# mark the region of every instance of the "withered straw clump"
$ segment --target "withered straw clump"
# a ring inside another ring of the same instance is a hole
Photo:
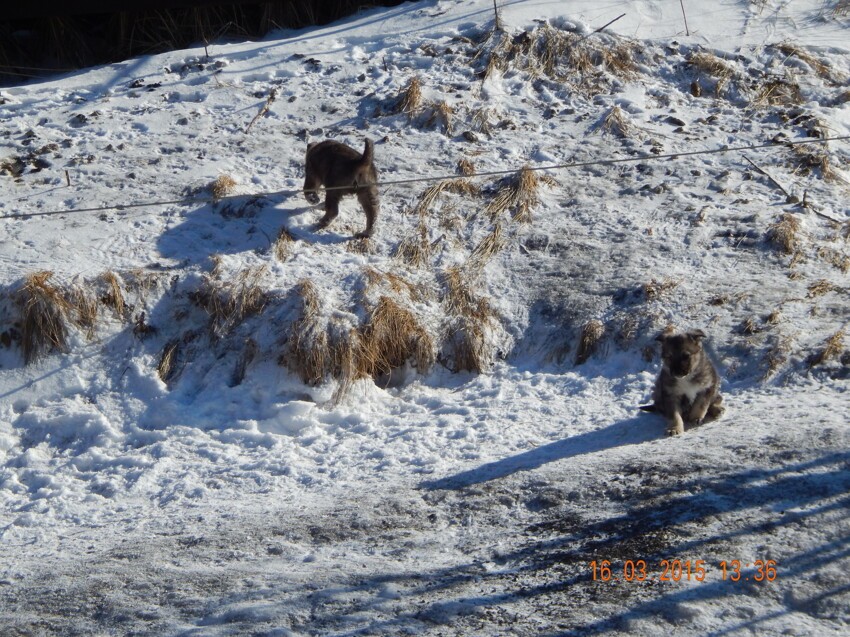
[[[483,268],[506,244],[506,240],[503,235],[502,228],[500,223],[496,223],[493,228],[472,251],[466,265],[467,269],[471,272],[480,272]]]
[[[799,104],[803,102],[803,98],[801,90],[797,83],[781,78],[773,78],[759,86],[752,100],[753,107],[764,108],[768,106],[789,106]]]
[[[236,181],[228,175],[220,175],[211,185],[210,187],[214,200],[218,201],[227,196],[233,193],[236,185]]]
[[[520,223],[530,223],[532,216],[532,211],[539,203],[538,193],[541,182],[551,186],[555,181],[547,177],[540,178],[535,172],[526,166],[513,176],[503,181],[496,194],[484,211],[495,221],[505,210],[514,210],[513,218]]]
[[[475,297],[467,280],[466,268],[454,267],[446,270],[443,277],[445,291],[443,301],[446,313],[450,318],[446,327],[445,345],[449,351],[452,372],[469,371],[480,373],[488,368],[494,357],[496,346],[494,340],[495,314],[486,299]]]
[[[428,333],[411,312],[386,296],[382,296],[370,313],[368,321],[362,330],[361,342],[362,344],[360,369],[368,375],[374,377],[390,373],[394,369],[401,367],[408,361],[412,361],[420,372],[426,372],[434,362],[434,346],[433,341]]]
[[[800,234],[800,222],[798,218],[792,214],[788,213],[784,213],[776,223],[769,226],[767,233],[768,240],[782,252],[786,254],[792,254],[798,251],[800,243],[799,232]]]
[[[272,245],[272,252],[277,260],[283,262],[289,257],[292,247],[295,241],[295,237],[285,228],[281,228],[277,238]]]
[[[605,333],[605,325],[600,321],[595,319],[586,323],[582,329],[575,361],[576,366],[582,364],[596,351],[601,340]]]
[[[604,118],[600,127],[604,132],[616,135],[619,137],[626,138],[631,136],[635,133],[636,129],[624,111],[618,106],[614,106]]]
[[[176,363],[179,351],[179,340],[172,340],[167,343],[163,349],[157,367],[157,374],[163,382],[168,382],[174,377],[176,370]]]
[[[118,317],[124,319],[127,308],[124,296],[118,276],[112,270],[104,273],[99,277],[106,288],[105,292],[101,295],[101,302],[113,309]]]
[[[420,267],[428,264],[431,257],[431,245],[428,235],[427,227],[424,223],[420,223],[417,227],[416,231],[413,236],[404,237],[398,245],[393,256],[414,267]]]
[[[232,281],[221,282],[207,276],[203,285],[192,295],[192,299],[209,314],[211,321],[211,332],[217,337],[223,337],[245,319],[262,311],[267,301],[267,296],[260,284],[261,280],[267,269],[266,265],[256,268],[248,268],[239,272]]]
[[[67,342],[67,329],[66,324],[71,305],[60,289],[48,283],[54,274],[48,270],[26,276],[23,286],[16,293],[16,300],[22,311],[21,332],[21,340],[24,360],[27,365],[52,349],[65,350]]]
[[[406,114],[410,120],[417,116],[421,110],[422,106],[422,87],[421,82],[417,76],[414,76],[400,95],[394,112],[401,114]]]
[[[438,122],[442,125],[442,129],[445,134],[450,137],[454,135],[453,128],[454,109],[445,100],[430,106],[430,113],[427,120],[426,125],[430,127],[434,125]]]
[[[809,367],[814,367],[823,364],[840,356],[844,349],[844,339],[846,335],[844,327],[835,333],[826,340],[821,350],[811,356],[809,360]]]
[[[715,94],[720,95],[726,87],[735,74],[734,68],[724,60],[710,53],[704,52],[698,52],[691,55],[688,59],[688,63],[693,67],[716,80]]]
[[[822,178],[828,182],[843,182],[845,181],[841,176],[833,167],[825,145],[815,144],[801,144],[793,147],[797,170],[804,174],[809,174],[814,170],[819,171]]]
[[[809,53],[798,47],[786,42],[776,45],[776,48],[783,54],[789,57],[796,57],[807,64],[820,76],[826,78],[830,78],[830,73],[829,66],[823,62],[819,60]]]

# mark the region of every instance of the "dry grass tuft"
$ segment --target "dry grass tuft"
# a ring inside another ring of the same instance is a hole
[[[670,278],[666,278],[659,281],[653,278],[650,282],[643,285],[643,291],[645,296],[648,301],[660,300],[664,295],[678,287],[679,282]]]
[[[496,254],[503,249],[506,244],[506,240],[503,234],[502,228],[500,223],[496,223],[493,228],[472,251],[466,265],[469,272],[475,273],[479,273]]]
[[[321,383],[328,375],[332,375],[335,369],[335,362],[333,352],[330,347],[328,334],[320,319],[321,301],[315,284],[309,280],[302,280],[295,290],[301,302],[301,317],[292,324],[289,341],[290,368],[298,374],[304,383],[314,385]]]
[[[825,279],[821,279],[809,285],[807,296],[809,298],[815,298],[826,294],[836,289],[832,283]]]
[[[446,101],[430,104],[429,109],[430,112],[427,119],[426,126],[431,127],[438,123],[442,126],[443,132],[450,137],[454,135],[453,123],[454,113],[454,109]]]
[[[101,295],[100,299],[103,304],[113,309],[118,317],[122,319],[126,318],[128,309],[121,286],[120,278],[113,271],[108,271],[100,275],[99,280],[104,284],[106,288],[105,292]]]
[[[68,316],[72,307],[60,288],[53,286],[48,282],[54,274],[47,270],[26,276],[23,286],[15,293],[15,298],[22,311],[21,326],[21,342],[25,364],[36,361],[41,355],[54,349],[65,350],[67,343],[67,326]]]
[[[474,129],[488,136],[492,135],[493,129],[493,125],[491,122],[492,119],[498,119],[495,109],[486,107],[481,107],[472,112],[471,122]]]
[[[817,253],[819,258],[829,263],[834,267],[844,273],[850,272],[850,257],[837,250],[825,247],[819,248]]]
[[[600,127],[604,132],[615,135],[619,137],[626,138],[633,136],[636,133],[637,129],[623,110],[618,106],[614,106],[603,119]]]
[[[91,294],[81,285],[72,285],[67,293],[66,298],[71,308],[73,308],[75,315],[73,320],[76,325],[85,330],[88,338],[92,338],[94,334],[94,330],[98,314],[98,304],[96,298]]]
[[[539,204],[538,190],[541,183],[552,184],[550,180],[538,177],[536,173],[528,167],[524,167],[517,173],[507,179],[503,180],[498,188],[494,197],[484,210],[494,222],[507,210],[514,210],[513,218],[520,223],[530,223],[533,209]]]
[[[293,245],[295,241],[295,237],[291,234],[287,228],[281,228],[277,238],[272,245],[272,252],[277,260],[283,262],[289,257]]]
[[[211,183],[210,190],[215,201],[218,201],[232,194],[237,184],[235,180],[228,175],[220,175],[216,180]]]
[[[782,78],[773,78],[768,81],[760,85],[751,101],[752,105],[757,108],[764,108],[770,106],[790,106],[799,104],[803,102],[803,96],[799,85],[795,82]]]
[[[167,383],[173,378],[176,371],[176,363],[179,352],[180,340],[172,340],[166,344],[161,354],[157,367],[157,373],[161,380]]]
[[[413,267],[419,267],[429,264],[431,257],[432,247],[428,235],[428,229],[424,222],[420,222],[418,225],[414,235],[406,237],[401,240],[393,254],[394,257]]]
[[[411,361],[421,373],[426,373],[434,361],[434,344],[429,334],[411,312],[386,296],[381,296],[369,316],[368,320],[361,333],[360,362],[356,367],[365,374],[374,378],[387,374]]]
[[[575,359],[575,364],[580,365],[587,361],[590,356],[596,351],[605,333],[605,325],[600,321],[595,319],[588,322],[583,326]]]
[[[486,299],[477,297],[473,294],[468,279],[467,268],[455,267],[446,270],[443,275],[444,292],[443,303],[446,313],[450,318],[446,328],[445,344],[450,353],[450,369],[455,372],[466,371],[481,373],[489,367],[494,357],[496,346],[493,336],[496,319],[495,314]]]
[[[462,159],[458,161],[457,167],[458,173],[464,176],[468,177],[474,175],[476,171],[474,165],[472,161],[466,158],[462,158]]]
[[[835,333],[826,340],[821,350],[814,354],[809,359],[808,364],[810,368],[823,364],[840,356],[844,350],[844,339],[846,335],[844,327]]]
[[[772,376],[787,363],[789,354],[791,350],[791,343],[789,339],[785,338],[777,338],[764,357],[765,372],[763,380],[767,380]]]
[[[828,65],[814,57],[814,56],[800,48],[786,42],[775,46],[780,52],[788,57],[796,57],[811,67],[820,77],[827,78],[831,76]]]
[[[435,183],[427,188],[419,197],[415,206],[411,213],[418,215],[421,221],[431,211],[432,207],[439,196],[454,180],[444,180]]]
[[[211,319],[211,331],[215,337],[223,337],[247,318],[262,311],[267,301],[267,294],[259,284],[268,267],[264,265],[256,268],[248,268],[237,273],[233,280],[224,282],[208,277],[200,288],[192,294],[192,300],[208,313]]]
[[[394,113],[407,115],[409,120],[415,117],[420,113],[422,107],[422,87],[420,79],[416,76],[414,76],[400,95]]]
[[[368,266],[363,269],[366,280],[366,292],[374,288],[379,288],[383,287],[391,291],[397,295],[405,294],[414,301],[423,301],[428,295],[427,290],[409,281],[400,275],[390,272],[384,272]]]
[[[710,53],[704,52],[698,52],[689,56],[688,63],[702,73],[711,77],[716,81],[715,94],[721,95],[735,74],[734,68],[724,60]]]
[[[768,227],[767,234],[768,241],[785,254],[793,254],[798,251],[800,243],[800,230],[801,226],[798,217],[790,213],[784,213],[776,223]]]
[[[845,182],[845,180],[833,167],[825,144],[822,146],[818,144],[806,144],[793,146],[794,159],[796,166],[796,170],[805,175],[809,174],[813,171],[819,171],[822,178],[827,182]]]

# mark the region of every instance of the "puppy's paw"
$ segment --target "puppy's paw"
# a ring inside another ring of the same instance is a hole
[[[356,233],[354,236],[355,239],[369,239],[371,238],[373,233],[364,231],[362,232]]]
[[[671,436],[676,436],[684,434],[684,430],[685,429],[674,426],[670,426],[667,430],[667,435],[673,437]]]
[[[315,205],[320,202],[320,198],[318,193],[312,192],[305,193],[305,198],[310,204]]]

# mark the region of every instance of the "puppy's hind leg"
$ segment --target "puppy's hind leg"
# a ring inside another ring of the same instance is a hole
[[[360,188],[357,192],[357,198],[363,209],[366,215],[367,223],[365,231],[357,234],[357,238],[366,238],[371,237],[374,229],[374,225],[378,215],[379,205],[377,193],[371,188]]]
[[[318,229],[322,229],[326,227],[337,217],[339,210],[339,204],[341,197],[338,191],[333,191],[333,190],[326,193],[325,204],[325,214],[318,223]]]
[[[308,168],[306,174],[303,190],[305,198],[309,203],[315,205],[320,202],[320,197],[318,191],[321,185],[321,180],[313,174],[309,167]]]

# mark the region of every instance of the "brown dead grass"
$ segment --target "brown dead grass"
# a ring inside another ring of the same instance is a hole
[[[179,352],[180,341],[175,339],[167,343],[164,347],[159,360],[156,370],[158,375],[162,381],[168,383],[174,377],[176,370],[176,363]]]
[[[443,272],[442,281],[444,289],[443,302],[444,310],[449,319],[445,329],[445,345],[450,354],[450,367],[453,372],[466,371],[480,373],[488,369],[495,355],[495,347],[492,336],[496,323],[496,316],[487,299],[475,295],[472,291],[468,268],[452,267]]]
[[[272,246],[272,251],[275,257],[278,261],[283,262],[287,260],[291,253],[292,247],[295,242],[295,238],[287,228],[281,228],[281,229],[277,237]]]
[[[650,282],[643,285],[643,291],[645,296],[648,301],[652,301],[661,299],[679,286],[679,281],[669,278],[665,278],[659,281],[653,278]]]
[[[810,174],[814,172],[820,174],[824,181],[832,183],[839,182],[844,183],[847,181],[833,168],[831,159],[825,144],[802,144],[796,145],[792,148],[794,156],[793,161],[797,172],[804,175]]]
[[[637,129],[623,110],[618,106],[614,106],[603,119],[600,127],[602,131],[623,138],[633,137],[636,133]]]
[[[793,254],[798,251],[801,241],[800,237],[801,225],[798,217],[790,213],[784,213],[777,222],[768,227],[767,234],[768,241],[784,254]]]
[[[584,364],[598,348],[599,344],[606,332],[604,323],[595,319],[587,322],[583,325],[575,360],[576,365]]]
[[[192,300],[210,316],[212,334],[217,337],[223,337],[250,316],[257,314],[264,308],[268,297],[261,285],[261,281],[267,270],[267,266],[263,265],[255,268],[247,268],[239,272],[230,280],[224,281],[206,276],[202,285],[191,296]]]
[[[773,78],[761,84],[760,84],[751,100],[751,104],[756,108],[765,108],[769,106],[791,106],[803,103],[803,96],[799,85],[794,81],[784,78]]]
[[[464,176],[471,176],[475,174],[476,170],[473,162],[467,158],[463,158],[458,161],[457,167],[458,173]]]
[[[123,320],[127,317],[128,309],[122,288],[120,279],[116,273],[111,271],[108,271],[100,275],[99,280],[105,286],[105,290],[100,298],[101,302],[112,309],[119,318]]]
[[[419,372],[426,373],[434,361],[434,345],[433,340],[425,329],[412,313],[388,296],[381,296],[371,311],[360,337],[362,345],[359,349],[360,360],[357,367],[362,373],[374,378],[388,374],[411,360]]]
[[[786,42],[775,45],[780,52],[788,57],[796,57],[811,67],[820,77],[827,78],[831,77],[829,66],[816,58],[810,53],[790,43]]]
[[[429,113],[426,122],[426,126],[430,127],[439,124],[444,134],[450,137],[454,135],[454,128],[453,126],[455,113],[454,108],[445,101],[435,103],[431,104],[428,108]]]
[[[836,289],[834,285],[829,281],[825,279],[821,279],[810,284],[807,289],[808,289],[807,298],[816,298],[824,295]]]
[[[527,166],[508,178],[503,180],[497,188],[496,193],[484,210],[494,222],[507,210],[512,210],[514,220],[521,223],[531,223],[533,209],[539,204],[539,189],[541,184],[552,185],[557,182],[547,176],[540,176]]]
[[[54,273],[47,271],[42,271],[27,276],[23,284],[15,294],[15,299],[21,310],[21,343],[24,360],[27,365],[45,354],[53,350],[66,351],[68,331],[67,324],[72,306],[61,289],[49,283]]]
[[[479,273],[494,256],[503,249],[507,242],[500,223],[496,223],[493,228],[472,251],[469,258],[466,263],[466,269],[473,273]]]
[[[408,119],[412,119],[420,114],[422,107],[422,86],[421,81],[418,76],[414,76],[400,94],[395,109],[395,113],[407,115]]]
[[[846,334],[845,329],[842,328],[826,339],[821,349],[810,357],[808,363],[810,368],[824,364],[841,356],[844,350],[844,341]]]
[[[735,69],[729,63],[713,54],[706,52],[697,52],[689,56],[688,60],[688,64],[703,74],[712,78],[716,81],[715,94],[721,95],[735,75]]]
[[[420,267],[428,265],[430,262],[432,249],[428,234],[428,230],[425,222],[420,222],[413,234],[401,239],[392,256],[413,267]]]
[[[235,180],[228,175],[224,174],[216,178],[210,186],[210,190],[215,201],[218,201],[232,194],[237,184]]]

